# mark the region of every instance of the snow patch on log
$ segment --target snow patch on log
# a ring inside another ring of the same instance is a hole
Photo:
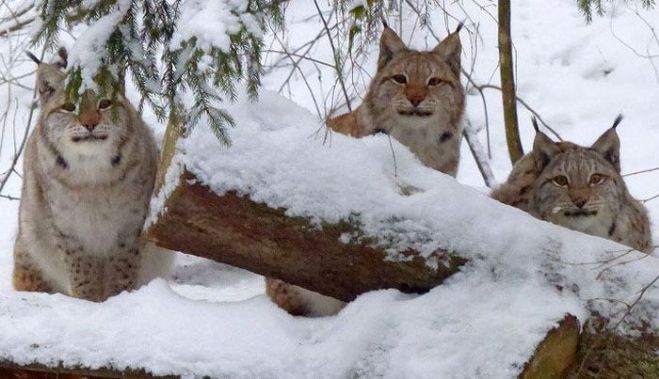
[[[145,229],[147,228],[157,221],[158,217],[164,212],[166,212],[166,208],[165,203],[170,194],[174,191],[179,184],[179,181],[184,171],[184,166],[179,157],[179,155],[175,155],[172,159],[169,166],[166,171],[162,186],[154,191],[155,192],[150,202],[150,212],[145,222]]]

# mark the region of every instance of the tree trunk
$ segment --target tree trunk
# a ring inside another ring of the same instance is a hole
[[[165,211],[147,231],[148,237],[162,247],[195,255],[243,268],[265,276],[277,278],[344,301],[350,301],[363,292],[387,288],[395,288],[405,292],[424,292],[439,284],[466,261],[443,251],[432,253],[431,260],[440,262],[435,269],[427,264],[427,260],[413,251],[404,252],[408,259],[403,262],[389,261],[384,250],[370,246],[369,241],[344,243],[340,240],[344,233],[359,233],[359,228],[347,222],[336,224],[324,223],[321,229],[304,218],[286,216],[284,209],[273,209],[231,192],[219,197],[203,184],[199,184],[191,173],[184,172],[177,187],[169,196],[164,206]]]
[[[500,71],[505,128],[507,144],[511,161],[513,164],[524,155],[518,128],[514,74],[514,68],[512,54],[511,31],[511,13],[510,0],[499,0],[498,5],[498,13],[499,19],[498,32]]]

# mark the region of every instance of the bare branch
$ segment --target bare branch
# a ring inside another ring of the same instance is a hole
[[[494,188],[497,183],[484,150],[478,139],[477,132],[470,120],[466,118],[463,133],[481,174],[486,184],[489,188]]]
[[[624,177],[636,175],[646,173],[655,171],[659,170],[659,167],[655,167],[653,168],[647,169],[633,172],[624,174],[622,176]]]

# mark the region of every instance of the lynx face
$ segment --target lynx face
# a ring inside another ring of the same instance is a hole
[[[426,126],[429,122],[436,123],[440,121],[451,123],[456,110],[460,113],[464,102],[463,89],[459,80],[461,46],[457,32],[450,35],[431,51],[422,52],[409,49],[391,29],[386,27],[381,38],[378,72],[372,82],[369,94],[369,99],[372,111],[382,119],[386,118],[389,125],[402,124],[420,128]]]
[[[537,208],[542,218],[557,224],[573,229],[600,235],[608,231],[598,230],[602,227],[607,227],[607,222],[613,219],[623,203],[624,195],[624,188],[621,184],[622,179],[612,165],[608,162],[597,152],[582,148],[578,148],[561,154],[553,159],[546,169],[542,173],[537,184],[536,195],[532,201],[537,202]]]
[[[105,146],[116,145],[125,138],[128,133],[128,123],[129,115],[120,102],[97,96],[92,91],[87,91],[82,97],[79,106],[70,102],[66,102],[63,98],[50,104],[49,111],[44,118],[45,131],[49,140],[64,151],[68,151],[90,156],[97,155]]]
[[[111,172],[121,162],[123,149],[127,141],[135,132],[131,122],[131,107],[119,92],[114,99],[102,97],[90,90],[83,93],[77,105],[67,100],[64,91],[65,74],[54,64],[43,64],[39,66],[38,79],[38,87],[42,109],[39,132],[50,150],[57,158],[56,164],[72,173],[78,172],[83,175],[75,175],[76,182],[112,180],[114,176]]]
[[[538,218],[581,232],[609,239],[648,253],[653,251],[650,223],[645,206],[631,196],[620,174],[619,139],[615,130],[623,116],[618,116],[611,127],[591,147],[583,147],[567,141],[554,142],[540,131],[535,120],[536,136],[532,152],[516,162],[506,182],[492,192],[491,196],[502,203],[514,206],[527,212]]]
[[[619,171],[619,140],[613,128],[608,131],[590,148],[578,146],[564,150],[541,133],[537,136],[534,151],[537,161],[546,164],[535,183],[534,193],[530,205],[531,212],[542,219],[579,231],[608,238],[613,231],[615,220],[626,199],[627,190]]]

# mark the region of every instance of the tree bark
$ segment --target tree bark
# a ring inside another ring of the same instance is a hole
[[[55,367],[51,367],[36,363],[24,365],[20,365],[9,361],[0,361],[0,378],[27,379],[103,379],[111,378],[154,379],[174,379],[179,377],[174,375],[160,376],[155,376],[147,373],[142,369],[128,369],[121,371],[113,369],[107,368],[92,369],[83,367],[66,367],[62,365]]]
[[[513,164],[524,155],[519,133],[517,113],[514,74],[514,68],[512,54],[511,31],[511,9],[510,0],[499,0],[498,5],[498,14],[499,18],[498,33],[500,72],[506,138],[510,159]]]
[[[563,378],[567,377],[568,372],[576,362],[580,328],[577,318],[572,315],[568,314],[560,321],[558,326],[549,331],[543,340],[537,347],[532,357],[526,364],[523,371],[518,378],[522,379],[540,379]]]
[[[185,171],[177,187],[169,196],[164,207],[165,211],[147,231],[148,237],[162,247],[195,255],[243,268],[265,276],[277,278],[344,301],[350,301],[363,292],[387,288],[395,288],[405,292],[424,292],[439,284],[458,269],[465,260],[442,251],[436,252],[430,256],[439,263],[435,269],[428,265],[427,261],[414,251],[405,252],[407,259],[403,262],[387,260],[387,255],[384,250],[370,246],[369,241],[344,243],[339,240],[344,233],[359,233],[359,228],[346,222],[335,224],[324,223],[321,229],[304,218],[286,216],[284,209],[273,209],[231,192],[219,197],[207,187],[197,182],[191,173]]]

